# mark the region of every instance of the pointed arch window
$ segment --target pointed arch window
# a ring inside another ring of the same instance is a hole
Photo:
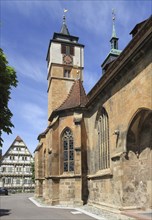
[[[63,152],[63,156],[64,160],[63,158],[64,168],[64,172],[74,171],[74,149],[73,136],[72,132],[68,127],[64,132],[62,138]]]
[[[108,116],[106,110],[103,108],[102,108],[99,115],[98,116],[98,122],[97,120],[98,126],[98,142],[99,160],[99,170],[106,169],[110,167],[110,160],[109,143],[109,125]]]

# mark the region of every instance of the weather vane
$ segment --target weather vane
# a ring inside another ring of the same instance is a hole
[[[63,23],[65,23],[66,16],[65,15],[68,11],[68,9],[63,9],[64,14],[63,15]]]
[[[115,20],[115,11],[116,10],[112,9],[112,17],[113,23]]]
[[[63,9],[64,13],[68,12],[68,9],[64,9],[64,11]]]
[[[68,9],[63,9],[64,14],[63,15],[63,16],[65,19],[65,15],[68,11]]]

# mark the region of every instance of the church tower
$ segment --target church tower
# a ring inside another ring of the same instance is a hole
[[[51,114],[51,113],[61,105],[67,97],[71,88],[71,87],[76,79],[80,79],[83,80],[84,57],[84,45],[78,43],[79,38],[75,36],[70,35],[69,31],[66,24],[66,19],[65,12],[63,16],[63,21],[60,33],[54,33],[52,40],[50,40],[50,42],[46,59],[48,64],[48,78],[47,76],[48,82],[48,118]]]

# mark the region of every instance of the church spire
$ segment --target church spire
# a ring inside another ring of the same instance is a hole
[[[66,22],[66,18],[65,13],[69,10],[65,9],[64,10],[63,21],[60,33],[66,35],[70,35],[70,34],[67,27]]]
[[[121,52],[122,51],[118,49],[118,42],[119,38],[117,38],[115,27],[115,13],[113,8],[112,13],[112,36],[110,41],[111,45],[111,47],[110,51],[108,55],[104,61],[101,66],[102,68],[102,73],[104,74],[108,67],[110,63],[114,61],[119,55]]]
[[[112,27],[112,37],[110,41],[111,43],[111,49],[115,49],[118,50],[118,39],[116,35],[115,24],[115,13],[113,8],[112,13],[112,18],[113,22]]]

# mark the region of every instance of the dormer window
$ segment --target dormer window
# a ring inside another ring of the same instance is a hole
[[[61,47],[61,53],[63,54],[70,55],[74,56],[74,46],[73,46],[62,44]]]

